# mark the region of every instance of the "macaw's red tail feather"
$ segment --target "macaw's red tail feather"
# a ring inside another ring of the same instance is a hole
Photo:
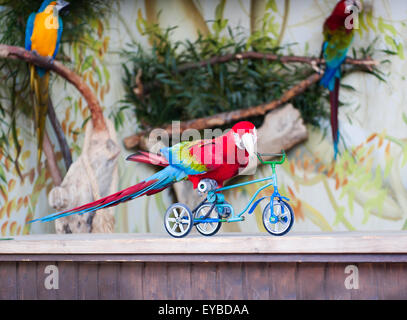
[[[165,187],[158,189],[153,189],[145,193],[147,194],[144,194],[148,196],[153,195],[162,191],[168,187],[167,185],[166,187]]]
[[[331,117],[331,127],[334,146],[334,156],[335,160],[336,160],[338,152],[339,132],[338,121],[338,117],[339,95],[339,79],[335,79],[335,86],[333,91],[330,91],[330,95]]]
[[[162,190],[173,184],[174,182],[182,180],[186,177],[185,173],[181,170],[172,166],[166,166],[165,168],[157,172],[149,178],[131,187],[125,189],[116,193],[95,201],[73,209],[55,213],[32,221],[30,222],[40,221],[44,222],[53,220],[74,214],[79,214],[79,215],[114,206],[120,203],[125,202],[144,195],[150,195]]]
[[[42,221],[42,222],[54,220],[62,217],[74,214],[82,214],[118,205],[120,203],[128,201],[145,194],[151,190],[157,182],[157,179],[147,181],[143,181],[135,185],[108,196],[87,204],[68,210],[56,213],[34,220],[30,221],[30,223],[38,221]]]
[[[156,165],[165,167],[169,165],[169,164],[166,158],[160,155],[152,153],[141,151],[138,152],[127,157],[126,160],[131,161]]]

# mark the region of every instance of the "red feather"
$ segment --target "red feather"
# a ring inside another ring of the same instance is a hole
[[[153,180],[149,181],[143,181],[135,185],[108,196],[87,204],[71,209],[62,212],[55,216],[56,217],[64,214],[69,212],[73,213],[88,209],[94,207],[100,207],[106,204],[125,198],[125,197],[140,191],[147,188],[156,182],[158,180]],[[116,202],[116,203],[109,205],[103,208],[115,206],[121,202]],[[139,195],[139,196],[144,195],[144,193]],[[129,199],[124,201],[131,200]]]

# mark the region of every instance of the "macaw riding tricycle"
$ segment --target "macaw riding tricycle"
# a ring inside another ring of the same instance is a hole
[[[272,176],[219,188],[215,180],[205,179],[201,180],[198,186],[198,190],[202,193],[207,193],[205,200],[200,203],[196,208],[191,211],[185,204],[179,203],[172,204],[167,210],[164,217],[164,222],[165,228],[170,235],[174,237],[179,238],[186,236],[191,230],[194,225],[203,236],[211,236],[217,233],[224,222],[230,223],[231,222],[244,221],[243,214],[247,211],[251,215],[259,203],[263,200],[267,199],[268,203],[264,209],[262,219],[265,229],[271,234],[277,236],[281,236],[289,232],[294,222],[294,216],[293,211],[288,203],[289,199],[281,195],[278,190],[276,169],[276,165],[281,164],[285,161],[286,155],[284,151],[280,154],[261,154],[257,153],[257,157],[262,164],[267,164],[271,165],[272,171]],[[267,181],[272,180],[258,189],[244,209],[240,213],[236,214],[233,208],[225,199],[222,193],[223,191],[251,184]],[[275,187],[272,196],[265,196],[258,199],[254,202],[259,193],[270,186]],[[262,156],[278,156],[282,157],[280,161],[263,161]]]

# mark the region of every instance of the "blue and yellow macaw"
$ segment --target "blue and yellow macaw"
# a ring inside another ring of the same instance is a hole
[[[348,50],[353,40],[354,34],[354,29],[346,25],[347,19],[352,13],[352,8],[361,11],[361,3],[357,0],[340,0],[337,4],[332,13],[325,21],[323,30],[324,40],[321,54],[325,61],[326,66],[324,74],[321,80],[321,84],[330,91],[331,120],[331,124],[334,146],[334,158],[337,159],[338,149],[339,133],[338,122],[339,87],[341,75],[341,64],[345,61]]]
[[[32,13],[29,17],[27,23],[25,37],[25,49],[33,52],[41,56],[48,57],[52,60],[55,58],[59,48],[63,26],[62,20],[58,13],[70,3],[62,0],[55,1],[49,0],[44,0],[41,6],[37,13]],[[49,88],[49,72],[41,68],[31,65],[30,70],[31,87],[34,93],[35,117],[36,128],[38,143],[38,164],[41,158],[42,148],[42,144],[45,128],[46,115],[48,110]]]

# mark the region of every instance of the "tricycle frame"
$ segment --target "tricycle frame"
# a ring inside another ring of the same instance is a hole
[[[184,204],[180,203],[176,203],[170,206],[167,210],[164,217],[164,224],[167,231],[171,236],[178,238],[186,236],[194,225],[198,232],[205,236],[211,236],[217,233],[223,222],[236,222],[244,220],[244,215],[247,211],[251,215],[262,200],[269,198],[269,202],[263,210],[262,219],[264,227],[270,234],[278,236],[286,234],[292,227],[294,220],[293,212],[288,202],[289,198],[283,196],[279,193],[277,180],[276,165],[284,163],[286,155],[283,150],[283,154],[256,154],[262,164],[270,164],[272,168],[272,175],[267,177],[223,187],[217,189],[209,190],[206,197],[195,209],[191,210]],[[260,187],[250,199],[248,203],[242,211],[236,214],[232,205],[225,201],[225,198],[222,192],[228,190],[260,182],[268,182]],[[270,196],[264,196],[256,200],[257,197],[261,191],[273,185],[273,194]],[[263,161],[262,156],[282,156],[281,161]],[[283,223],[284,229],[278,230],[280,221]],[[205,207],[210,208],[205,211]],[[214,212],[214,216],[210,215]]]
[[[276,164],[282,164],[285,160],[285,152],[280,154],[283,158],[279,161],[263,161],[260,156],[269,154],[257,154],[258,157],[261,163],[266,164],[270,164],[272,168],[272,175],[267,177],[246,182],[236,184],[209,191],[206,199],[195,208],[192,212],[195,213],[203,204],[212,204],[212,209],[208,212],[208,216],[215,207],[218,208],[228,207],[231,211],[230,217],[226,218],[194,218],[194,225],[201,223],[214,222],[235,222],[244,220],[244,214],[248,211],[250,215],[262,200],[270,197],[270,206],[271,210],[270,223],[277,223],[278,219],[274,212],[274,199],[290,201],[290,199],[280,194],[278,188],[276,169]],[[230,204],[226,203],[222,192],[228,190],[260,182],[269,181],[269,180],[273,180],[259,188],[251,198],[246,206],[240,213],[236,214],[234,209]],[[261,191],[272,186],[274,188],[272,196],[265,196],[255,201],[256,198]],[[271,156],[277,156],[275,155],[270,155]]]

